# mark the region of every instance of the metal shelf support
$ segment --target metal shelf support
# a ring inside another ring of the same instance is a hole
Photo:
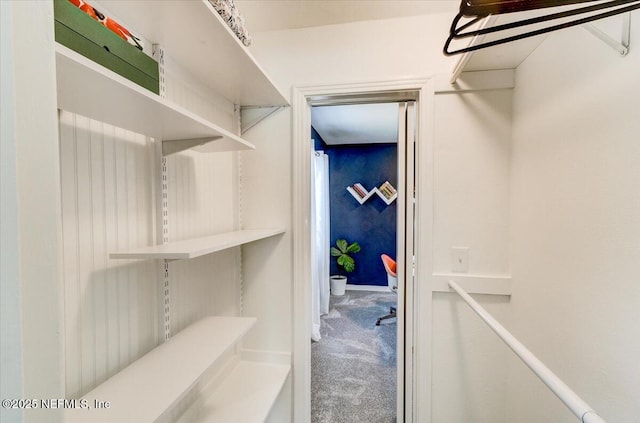
[[[626,56],[629,51],[630,40],[631,12],[623,14],[622,33],[621,41],[620,42],[592,24],[586,24],[582,27],[601,40],[615,50],[622,56]]]

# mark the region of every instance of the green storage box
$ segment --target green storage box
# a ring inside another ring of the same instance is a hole
[[[152,58],[134,46],[130,44],[67,0],[54,0],[55,36],[56,41],[145,88],[157,94],[159,93],[159,74],[157,62]]]

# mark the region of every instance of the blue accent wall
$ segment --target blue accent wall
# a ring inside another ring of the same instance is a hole
[[[338,145],[328,146],[321,141],[321,137],[312,128],[312,136],[315,141],[315,150],[323,150],[329,157],[330,205],[330,239],[333,246],[337,239],[345,239],[350,243],[357,240],[363,250],[353,255],[357,265],[353,273],[348,274],[350,284],[387,286],[387,277],[380,256],[383,252],[396,259],[396,246],[397,202],[388,205],[375,194],[361,206],[345,188],[359,181],[368,191],[388,180],[393,186],[397,188],[397,144]],[[344,274],[343,269],[337,266],[335,258],[331,256],[331,274]]]

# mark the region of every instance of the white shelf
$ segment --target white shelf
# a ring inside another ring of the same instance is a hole
[[[162,98],[62,45],[56,43],[56,64],[58,108],[72,112],[119,127],[162,140],[165,154],[170,154],[181,150],[172,146],[187,143],[189,148],[193,147],[192,139],[198,145],[210,142],[203,151],[209,152],[254,149],[253,145],[225,129],[205,120],[189,111]]]
[[[360,205],[364,204],[375,192],[375,187],[372,191],[367,191],[365,196],[361,197],[355,189],[350,186],[346,188],[349,193],[357,200]]]
[[[518,67],[544,40],[547,35],[540,35],[504,44],[494,46],[470,52],[460,54],[453,71],[453,75],[458,75],[464,72],[469,72],[493,70],[514,69]],[[477,45],[496,40],[503,37],[515,35],[520,30],[511,30],[497,33],[474,37],[469,45]],[[493,27],[511,22],[514,18],[507,14],[487,17],[486,27]],[[529,12],[527,17],[532,17],[541,13],[541,10],[536,12]]]
[[[190,259],[269,237],[284,233],[285,229],[256,229],[254,230],[245,230],[230,232],[199,238],[146,247],[129,250],[110,253],[110,258],[115,259],[164,259],[169,260]]]
[[[265,421],[285,382],[290,372],[290,365],[260,363],[256,362],[240,361],[227,376],[217,388],[197,409],[190,417],[192,422],[199,423],[261,423]]]
[[[107,422],[126,422],[149,423],[156,421],[163,413],[174,405],[198,380],[204,371],[212,365],[256,323],[256,318],[226,317],[208,317],[184,329],[168,341],[148,353],[103,383],[83,397],[91,408],[67,409],[65,416],[65,423],[88,422],[96,423]],[[93,409],[94,400],[110,402],[110,407],[103,409]]]
[[[393,197],[388,198],[380,191],[376,188],[375,188],[377,195],[388,205],[392,204],[397,198],[397,193],[392,196]]]
[[[160,44],[168,55],[198,79],[235,104],[243,106],[277,106],[288,105],[287,99],[276,87],[247,49],[238,39],[207,0],[183,1],[172,1],[166,0],[153,2],[139,1],[105,0],[99,2],[115,17],[134,32],[138,33],[152,42]]]
[[[395,201],[397,197],[397,193],[395,188],[388,182],[390,181],[386,181],[379,187],[375,188],[377,194],[388,206]],[[393,194],[389,197],[385,195],[384,191],[392,192]]]
[[[362,205],[370,198],[375,194],[379,197],[388,205],[392,204],[397,198],[397,192],[392,197],[388,198],[376,187],[375,187],[369,191],[367,191],[365,196],[361,197],[358,193],[353,187],[350,186],[346,188],[349,193],[355,198],[358,203]]]

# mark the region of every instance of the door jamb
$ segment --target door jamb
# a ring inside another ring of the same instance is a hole
[[[311,127],[310,108],[312,99],[324,96],[329,98],[375,96],[414,91],[417,95],[418,111],[417,124],[419,129],[416,141],[415,163],[416,169],[416,195],[420,200],[416,213],[416,221],[423,221],[418,232],[418,224],[414,224],[415,244],[414,257],[432,257],[431,253],[433,196],[432,160],[433,128],[431,120],[434,90],[431,79],[421,79],[352,84],[307,86],[293,87],[292,97],[293,223],[293,383],[293,421],[301,423],[310,422],[311,409],[310,314],[311,305],[310,280],[311,239],[310,230],[310,166],[311,146],[308,141]],[[420,286],[430,285],[421,275],[432,275],[431,260],[416,260],[414,264],[415,268],[413,282],[414,303],[407,304],[406,318],[411,320],[412,333],[405,333],[404,359],[412,362],[412,375],[404,375],[404,410],[398,409],[398,422],[410,423],[420,421],[429,422],[431,414],[431,332],[431,290],[419,290]],[[423,176],[424,185],[417,182],[422,172]],[[415,280],[424,280],[419,285]]]

